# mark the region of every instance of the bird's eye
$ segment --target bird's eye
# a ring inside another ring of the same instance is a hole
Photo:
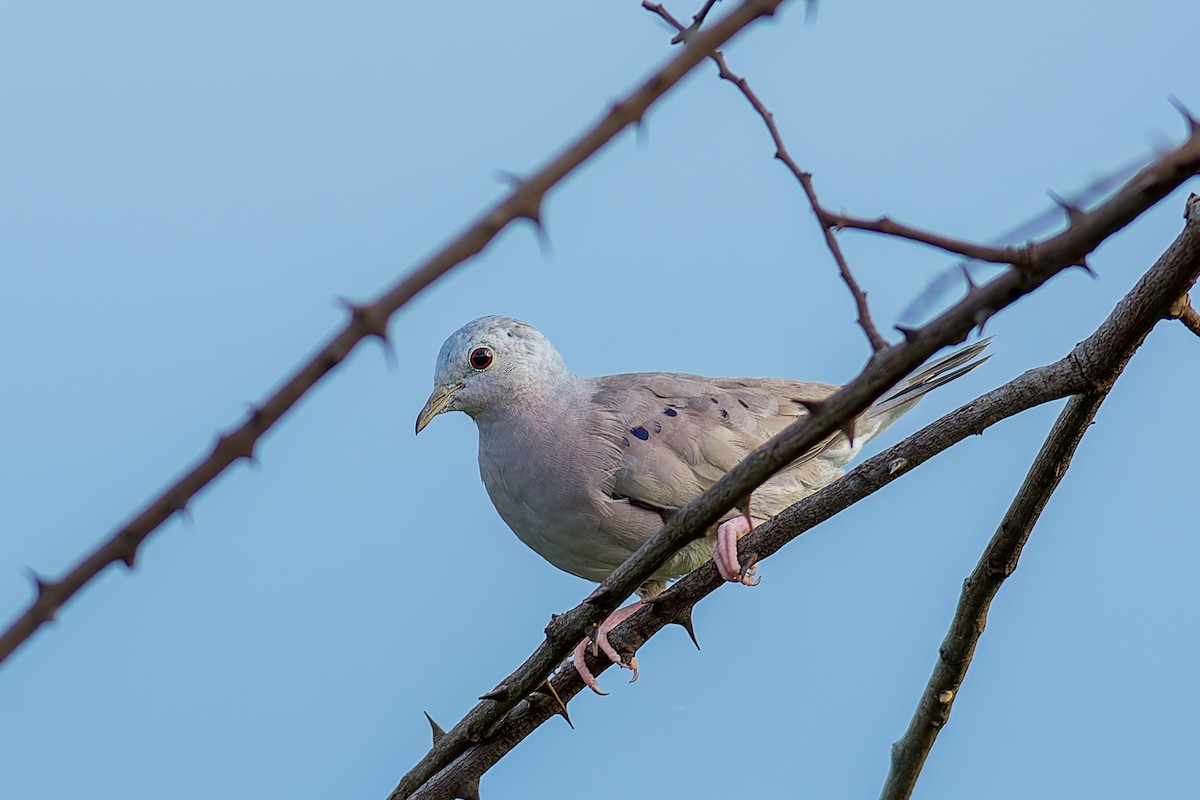
[[[486,370],[492,363],[494,358],[492,350],[486,347],[478,347],[470,354],[469,361],[472,368],[478,371]]]

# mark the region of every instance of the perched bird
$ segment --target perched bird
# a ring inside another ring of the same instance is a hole
[[[601,581],[662,527],[665,517],[703,492],[751,452],[840,388],[834,385],[769,378],[709,378],[691,374],[656,372],[582,378],[569,370],[553,345],[534,327],[508,316],[487,316],[469,322],[445,340],[438,357],[432,393],[416,421],[417,434],[442,411],[463,411],[475,420],[479,433],[479,466],[484,485],[499,514],[520,539],[557,568],[588,580]],[[753,492],[753,509],[730,510],[707,535],[683,547],[637,591],[640,598],[650,597],[662,590],[669,579],[686,574],[712,557],[723,579],[754,585],[754,566],[739,563],[736,540],[757,524],[837,479],[861,446],[913,407],[923,395],[979,366],[987,339],[960,349],[919,369],[854,421],[852,442],[843,432],[829,436]],[[615,662],[637,672],[636,658],[625,664],[605,634],[638,608],[638,603],[615,611],[596,631],[596,643]],[[587,639],[575,649],[572,660],[587,684],[599,693],[598,684],[583,662]]]

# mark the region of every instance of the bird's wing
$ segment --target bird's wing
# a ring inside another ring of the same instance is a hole
[[[709,487],[755,449],[807,412],[806,404],[824,400],[839,387],[826,384],[773,379],[728,378],[714,379],[675,373],[637,373],[592,379],[592,402],[607,439],[621,453],[611,479],[610,496],[650,509],[666,511],[681,507]],[[844,437],[838,433],[808,451],[756,492],[752,508],[767,517],[837,477],[839,471],[815,458]]]

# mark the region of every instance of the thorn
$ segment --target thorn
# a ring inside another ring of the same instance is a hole
[[[54,582],[45,579],[30,567],[26,567],[26,571],[29,578],[34,585],[39,602],[49,590],[53,588]]]
[[[553,256],[553,249],[545,226],[542,220],[540,198],[537,198],[532,211],[521,211],[516,213],[516,217],[530,221],[533,225],[540,249],[544,258],[549,258]]]
[[[555,715],[562,716],[570,728],[574,731],[574,726],[567,709],[566,705],[553,685],[552,680],[549,677],[535,692],[551,698],[557,703],[558,710]]]
[[[394,349],[388,334],[388,315],[384,313],[373,304],[357,304],[345,298],[338,297],[337,304],[351,314],[351,325],[360,329],[364,338],[374,338],[379,340],[384,352],[385,361],[390,369],[398,366]]]
[[[235,459],[245,459],[251,463],[255,462],[254,446],[256,442],[256,437],[249,437],[241,436],[239,431],[220,435],[214,448],[215,450],[230,449]],[[239,443],[239,439],[248,439],[244,445]]]
[[[1168,100],[1173,107],[1182,115],[1188,126],[1190,135],[1197,135],[1200,131],[1200,122],[1178,98],[1173,95],[1168,95]]]
[[[973,315],[973,321],[978,330],[979,335],[983,334],[987,321],[995,314],[994,310],[989,308],[981,308]]]
[[[506,698],[509,692],[508,685],[502,683],[492,690],[479,696],[478,699],[483,700],[502,700]]]
[[[440,740],[446,735],[446,731],[437,723],[433,719],[427,711],[423,711],[431,727],[433,744],[437,745]]]
[[[978,288],[978,287],[970,273],[970,271],[966,262],[959,262],[959,267],[966,283],[968,287],[968,295]]]
[[[821,409],[825,402],[818,400],[806,400],[798,398],[792,398],[792,402],[804,407],[810,414],[815,414]]]
[[[679,610],[669,624],[677,624],[684,628],[697,650],[701,649],[694,630],[692,612],[694,606],[686,606]]]
[[[903,335],[906,341],[910,341],[917,337],[920,332],[921,331],[917,328],[898,324],[893,327]]]
[[[524,179],[512,172],[504,170],[496,170],[496,179],[518,190],[524,183]]]
[[[1078,206],[1072,202],[1063,198],[1051,191],[1047,193],[1052,200],[1064,210],[1068,218],[1068,222],[1070,226],[1076,225],[1086,216],[1086,212]]]
[[[248,414],[248,423],[252,428],[259,429],[263,428],[263,411],[261,407],[251,403],[247,403],[246,406]]]
[[[194,517],[186,501],[173,507],[172,512],[179,515],[183,521],[190,525],[194,525]]]
[[[638,118],[634,123],[635,137],[635,141],[638,147],[644,148],[649,144],[648,139],[649,135],[648,126],[643,116]]]
[[[1094,280],[1098,280],[1098,275],[1086,261],[1086,258],[1081,258],[1079,261],[1072,265],[1083,270]]]
[[[842,428],[842,432],[847,438],[852,449],[854,445],[856,426],[856,420],[852,419]]]
[[[122,537],[125,541],[127,547],[126,551],[118,556],[120,560],[124,563],[128,570],[134,570],[138,547],[138,542],[131,536],[127,534]]]

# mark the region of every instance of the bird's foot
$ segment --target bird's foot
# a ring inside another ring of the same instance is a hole
[[[713,559],[720,575],[726,581],[737,582],[747,586],[756,586],[761,579],[756,576],[756,560],[753,556],[744,567],[739,560],[737,543],[740,538],[766,520],[738,516],[719,525],[717,532],[717,541],[714,551]]]
[[[585,656],[590,643],[594,655],[598,648],[620,667],[632,670],[633,674],[629,682],[631,683],[637,680],[639,672],[636,656],[631,656],[626,662],[607,639],[607,633],[642,607],[643,603],[639,601],[614,611],[597,628],[594,640],[586,638],[577,645],[572,655],[572,663],[586,685],[596,693],[602,695],[608,694],[599,689],[598,681],[587,667],[585,661]]]

